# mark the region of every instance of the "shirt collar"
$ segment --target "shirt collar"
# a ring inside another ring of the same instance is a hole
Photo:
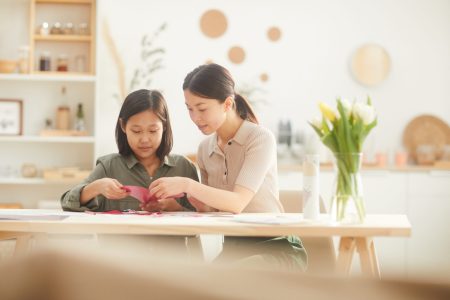
[[[249,121],[245,120],[244,120],[235,135],[230,141],[238,144],[242,146],[245,142],[247,140],[252,128],[257,125]],[[220,151],[217,143],[217,134],[215,133],[211,138],[209,144],[208,151],[210,157],[214,152],[218,152]]]
[[[138,159],[132,154],[129,155],[125,157],[124,158],[124,159],[128,168],[130,169],[134,167],[135,165],[139,163]],[[160,165],[166,165],[170,167],[174,167],[175,165],[174,158],[167,155],[168,156],[165,156],[162,164]]]

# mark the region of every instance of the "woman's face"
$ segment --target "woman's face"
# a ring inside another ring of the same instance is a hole
[[[122,129],[125,133],[129,144],[137,159],[140,160],[154,156],[161,143],[163,132],[163,126],[162,122],[154,112],[150,110],[146,110],[130,117],[124,127],[122,124]]]
[[[205,98],[200,97],[192,93],[188,90],[185,90],[184,93],[185,99],[185,103],[189,111],[190,116],[191,120],[195,123],[201,132],[206,135],[209,135],[217,131],[221,126],[225,120],[226,116],[226,102],[221,103],[217,100]]]

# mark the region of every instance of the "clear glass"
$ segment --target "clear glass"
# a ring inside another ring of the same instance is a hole
[[[333,162],[335,174],[335,179],[330,213],[333,221],[341,223],[362,223],[365,218],[365,212],[363,186],[361,176],[361,171],[362,153],[335,153],[334,156]]]

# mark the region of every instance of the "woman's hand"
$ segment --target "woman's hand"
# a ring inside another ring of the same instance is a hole
[[[108,178],[101,178],[103,179],[99,179],[95,182],[98,188],[98,192],[104,196],[108,199],[116,200],[125,198],[129,193],[122,189],[123,185],[118,181],[116,179]]]
[[[165,210],[165,206],[163,201],[159,200],[157,201],[150,201],[144,204],[145,203],[141,203],[140,206],[141,210],[144,210],[150,212],[159,212]]]
[[[197,212],[214,212],[218,211],[218,210],[211,207],[196,199],[192,197],[188,197],[188,200],[192,206],[196,209]]]
[[[183,211],[184,209],[176,200],[175,198],[169,198],[167,199],[162,199],[155,201],[151,201],[145,204],[140,204],[140,206],[141,210],[150,211],[148,212],[169,211]],[[183,193],[180,197],[184,196],[184,194]]]
[[[149,186],[149,190],[151,195],[159,199],[162,199],[174,197],[178,197],[182,194],[187,192],[188,184],[191,179],[184,177],[164,177],[156,180]]]

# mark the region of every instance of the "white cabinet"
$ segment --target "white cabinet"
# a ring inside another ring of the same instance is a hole
[[[362,172],[364,189],[364,196],[366,208],[366,212],[370,214],[405,214],[407,210],[407,193],[406,186],[408,174],[400,172],[395,172],[384,170],[367,170]],[[387,237],[375,238],[375,241],[380,267],[384,275],[388,274],[395,275],[406,275],[406,247],[407,239],[397,237],[393,238]]]
[[[409,275],[416,276],[425,276],[438,273],[448,277],[450,273],[450,236],[449,232],[450,226],[450,171],[446,172],[442,171],[436,171],[429,173],[425,173],[409,174],[408,189],[408,216],[412,225],[412,236],[407,241],[407,251],[406,256],[409,263],[407,271]]]
[[[382,273],[388,275],[410,276],[414,277],[435,274],[450,274],[450,260],[447,255],[450,251],[450,236],[447,231],[450,226],[450,171],[424,171],[362,170],[362,177],[364,188],[366,212],[376,214],[407,214],[412,226],[412,236],[407,238],[377,238],[375,241]],[[302,172],[279,172],[280,190],[299,190],[302,186]],[[320,178],[321,193],[327,203],[330,198],[334,176],[333,171],[321,171]]]

